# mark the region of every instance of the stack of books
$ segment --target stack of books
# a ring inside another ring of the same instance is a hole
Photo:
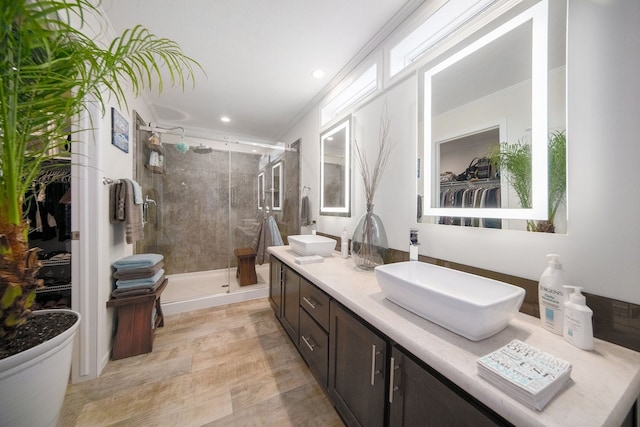
[[[479,375],[504,392],[521,402],[539,411],[543,409],[549,402],[570,380],[571,367],[570,363],[529,345],[519,340],[514,340],[505,346],[478,359],[477,363]]]

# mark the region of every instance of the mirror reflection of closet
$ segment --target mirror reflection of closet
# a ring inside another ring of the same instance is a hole
[[[500,125],[491,128],[437,143],[436,150],[440,169],[439,190],[439,198],[436,202],[438,207],[467,207],[476,209],[492,207],[502,208],[508,206],[508,199],[502,195],[501,181],[498,172],[488,161],[488,154],[500,149]],[[494,218],[485,219],[442,216],[438,218],[438,224],[472,226],[490,228],[502,228],[502,220]]]
[[[321,161],[320,170],[320,215],[350,216],[350,166],[351,136],[351,120],[348,118],[341,121],[320,135],[320,157]]]
[[[277,211],[282,210],[282,200],[283,196],[282,187],[283,182],[282,169],[282,161],[272,166],[272,210]]]

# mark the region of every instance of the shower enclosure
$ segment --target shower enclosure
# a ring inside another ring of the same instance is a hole
[[[229,294],[254,293],[266,293],[269,277],[269,258],[265,256],[263,265],[256,263],[257,283],[241,286],[237,277],[237,260],[233,250],[250,247],[266,216],[273,215],[285,245],[288,234],[299,234],[299,140],[290,147],[197,138],[185,138],[181,129],[176,129],[154,133],[148,130],[141,118],[136,114],[137,123],[134,141],[135,151],[135,178],[142,187],[144,200],[145,238],[136,243],[135,253],[159,253],[164,255],[164,268],[170,282],[162,297],[163,305],[177,304],[184,308],[175,311],[211,306],[221,304]]]

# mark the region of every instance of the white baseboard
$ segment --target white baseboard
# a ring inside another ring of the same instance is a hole
[[[179,313],[214,307],[234,303],[267,297],[269,293],[269,287],[265,288],[214,295],[190,300],[161,303],[163,314],[166,315],[179,314]]]

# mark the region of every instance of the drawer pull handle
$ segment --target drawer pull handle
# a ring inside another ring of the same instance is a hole
[[[311,298],[303,297],[303,299],[311,308],[316,309],[317,307],[317,302]]]
[[[313,343],[310,343],[310,338],[306,338],[305,336],[301,335],[301,337],[304,342],[313,353],[314,349],[317,345]]]
[[[371,362],[371,385],[374,386],[375,384],[375,375],[379,374],[381,370],[376,370],[376,356],[382,353],[380,351],[376,351],[376,344],[372,345]]]

